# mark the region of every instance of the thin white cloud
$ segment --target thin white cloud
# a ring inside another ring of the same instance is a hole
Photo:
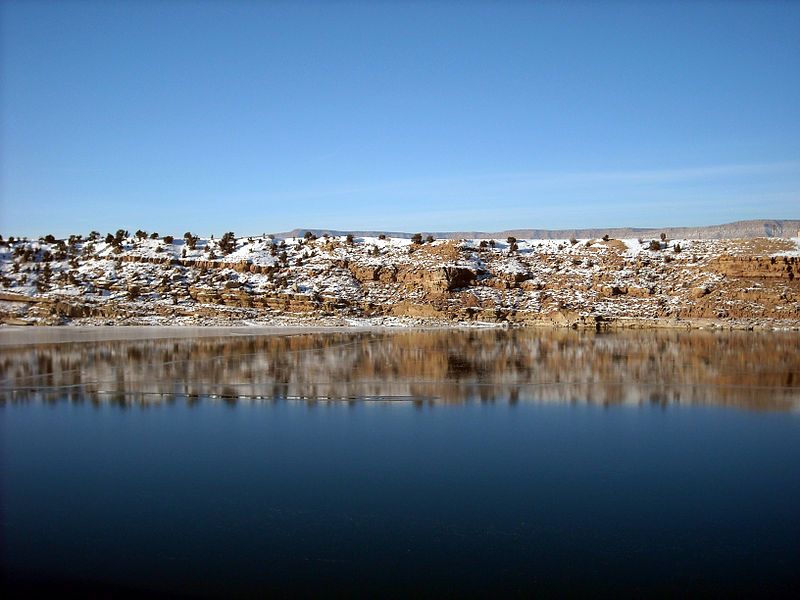
[[[486,173],[424,178],[411,178],[380,182],[366,182],[273,192],[269,195],[288,201],[338,198],[369,194],[383,195],[410,196],[468,193],[470,197],[485,196],[501,193],[580,188],[588,186],[622,186],[703,182],[717,182],[745,177],[753,177],[779,174],[800,176],[800,161],[783,161],[785,162],[716,165],[697,167],[637,170],[568,172],[554,172],[540,171],[500,173]]]

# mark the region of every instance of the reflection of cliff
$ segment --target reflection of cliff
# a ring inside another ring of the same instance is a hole
[[[604,404],[685,402],[730,405],[759,409],[788,409],[800,406],[800,338],[795,334],[753,334],[659,331],[600,334],[562,330],[490,330],[486,331],[452,331],[308,334],[282,336],[126,341],[32,346],[0,349],[0,397],[7,402],[32,398],[135,402],[166,401],[178,397],[217,395],[231,400],[238,397],[336,399],[384,396],[435,399],[443,402],[553,400]]]

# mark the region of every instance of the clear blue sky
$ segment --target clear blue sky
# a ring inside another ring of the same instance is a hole
[[[0,233],[23,235],[142,228],[164,234],[280,231],[295,227],[372,228],[399,230],[494,230],[523,227],[659,226],[712,224],[744,218],[800,218],[800,3],[414,3],[155,2],[5,2],[0,5],[2,21]]]

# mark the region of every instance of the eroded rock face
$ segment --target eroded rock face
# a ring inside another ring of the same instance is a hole
[[[198,316],[236,321],[295,315],[299,317],[400,317],[447,322],[486,322],[599,329],[621,323],[708,319],[719,322],[758,320],[792,326],[800,324],[800,263],[793,241],[777,240],[682,242],[680,252],[668,240],[652,251],[647,241],[582,241],[575,244],[540,241],[520,241],[516,250],[499,241],[494,248],[476,241],[451,241],[409,246],[407,241],[285,241],[276,249],[269,240],[238,242],[237,251],[225,256],[199,251],[184,257],[176,246],[151,252],[142,244],[89,255],[78,248],[63,261],[42,261],[42,248],[25,253],[17,246],[0,246],[3,289],[0,293],[0,319],[10,322],[55,323],[95,319],[117,322],[157,315],[169,318]]]
[[[715,259],[711,268],[722,275],[739,278],[778,278],[794,280],[797,275],[800,258],[796,257],[727,256],[722,256]]]

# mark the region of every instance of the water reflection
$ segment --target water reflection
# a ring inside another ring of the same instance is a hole
[[[430,403],[555,401],[598,404],[683,403],[718,404],[752,409],[791,410],[800,407],[800,337],[795,333],[650,331],[604,334],[570,331],[514,330],[302,333],[291,335],[107,341],[0,347],[0,400],[6,402],[36,399],[105,402],[127,405],[184,400],[191,403],[210,396],[232,403],[242,400],[302,399],[308,401],[407,401]]]

